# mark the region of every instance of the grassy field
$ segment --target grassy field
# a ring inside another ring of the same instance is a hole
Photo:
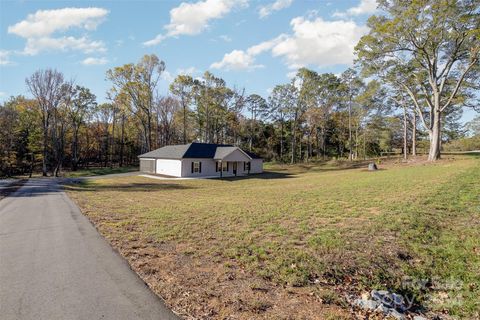
[[[374,289],[390,289],[415,300],[412,310],[423,309],[431,314],[448,314],[465,318],[479,318],[480,303],[480,160],[477,156],[443,160],[435,164],[381,164],[382,171],[372,172],[329,163],[313,165],[270,166],[267,173],[257,176],[233,179],[165,181],[136,177],[97,180],[70,187],[68,192],[99,230],[129,261],[142,278],[178,312],[187,318],[220,319],[334,319],[351,317],[346,297]]]

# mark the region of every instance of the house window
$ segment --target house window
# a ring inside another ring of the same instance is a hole
[[[249,162],[244,162],[244,171],[250,171],[251,163]]]
[[[197,161],[196,162],[192,162],[192,173],[201,173],[201,162]]]
[[[228,162],[217,161],[216,164],[216,172],[225,171],[223,172],[228,172],[229,167]]]

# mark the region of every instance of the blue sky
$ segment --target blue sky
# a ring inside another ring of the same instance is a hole
[[[12,95],[28,95],[24,79],[38,69],[50,67],[62,71],[67,78],[73,78],[78,84],[89,87],[102,103],[110,85],[105,79],[105,72],[110,68],[139,60],[142,55],[154,53],[166,62],[166,70],[160,84],[160,93],[167,93],[169,83],[178,73],[188,73],[198,77],[207,70],[225,79],[228,85],[246,89],[247,93],[257,93],[265,97],[276,84],[286,83],[298,67],[306,66],[320,72],[340,73],[352,64],[353,56],[353,47],[361,36],[368,31],[365,25],[368,16],[375,12],[375,0],[308,1],[292,0],[267,0],[263,1],[239,0],[149,1],[1,1],[0,2],[0,102]],[[468,112],[463,120],[471,119],[474,112]]]

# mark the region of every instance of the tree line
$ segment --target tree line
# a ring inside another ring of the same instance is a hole
[[[166,63],[153,54],[143,56],[138,62],[112,68],[106,72],[106,78],[111,84],[106,103],[98,103],[96,96],[86,87],[69,80],[59,71],[50,69],[38,70],[24,81],[31,97],[15,96],[0,105],[0,174],[7,175],[32,172],[40,168],[42,173],[58,176],[65,167],[71,170],[93,166],[116,166],[135,165],[139,154],[167,145],[196,141],[210,143],[233,144],[257,153],[269,160],[292,163],[317,159],[342,158],[351,160],[370,157],[401,150],[404,156],[417,154],[417,149],[427,152],[430,161],[439,158],[443,144],[464,137],[464,131],[459,122],[464,107],[478,107],[479,43],[479,7],[477,1],[419,1],[415,2],[393,1],[379,1],[379,7],[385,14],[371,17],[368,22],[371,31],[360,40],[355,50],[358,58],[354,66],[338,75],[301,68],[289,82],[274,86],[267,97],[228,85],[223,79],[207,71],[198,79],[188,75],[178,75],[169,86],[167,95],[160,95],[159,81]]]

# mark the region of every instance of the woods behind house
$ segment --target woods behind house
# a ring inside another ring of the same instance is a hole
[[[101,104],[86,84],[76,83],[60,71],[49,69],[39,70],[25,80],[29,96],[13,96],[0,106],[0,175],[26,174],[36,171],[57,176],[66,168],[73,171],[90,166],[114,167],[137,164],[137,155],[167,145],[197,141],[211,143],[234,144],[259,154],[268,160],[292,163],[316,159],[343,158],[351,160],[401,151],[406,158],[408,154],[427,153],[430,161],[438,160],[442,149],[480,149],[480,121],[478,117],[464,127],[459,121],[465,108],[478,108],[480,32],[478,3],[474,1],[423,1],[411,3],[400,1],[380,1],[379,6],[385,14],[370,17],[369,22],[370,32],[362,38],[356,48],[357,59],[355,66],[338,75],[301,68],[291,80],[271,88],[268,97],[230,86],[221,78],[207,71],[199,78],[183,74],[177,76],[168,88],[160,88],[159,80],[167,64],[154,54],[143,56],[138,62],[112,68],[105,73],[111,86],[105,102]]]

